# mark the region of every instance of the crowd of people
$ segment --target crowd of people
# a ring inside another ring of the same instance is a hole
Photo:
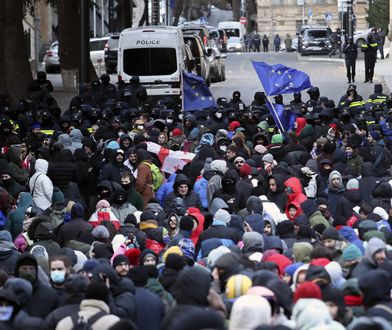
[[[256,92],[252,104],[244,104],[239,91],[234,92],[231,99],[219,98],[215,109],[183,113],[174,99],[162,98],[157,102],[149,98],[137,76],[116,88],[105,73],[90,86],[81,88],[67,109],[60,109],[50,93],[53,89],[44,72],[39,72],[29,91],[29,97],[13,105],[5,95],[0,95],[0,184],[0,329],[138,329],[142,330],[209,329],[251,330],[258,329],[331,329],[392,329],[392,231],[392,152],[392,98],[382,93],[382,85],[375,85],[375,93],[366,98],[358,95],[355,85],[350,85],[338,104],[322,95],[316,86],[306,91],[306,101],[299,92],[285,108],[296,115],[290,131],[279,132],[268,110],[264,93]],[[172,150],[189,157],[163,173],[165,158]],[[283,96],[277,95],[274,102],[283,104]],[[151,145],[158,146],[159,152],[152,152]]]

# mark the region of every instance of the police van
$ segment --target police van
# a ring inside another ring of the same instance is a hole
[[[119,38],[118,55],[118,79],[128,83],[131,77],[135,75],[139,76],[141,84],[146,87],[148,95],[153,96],[179,96],[181,92],[180,83],[182,70],[187,68],[187,57],[182,32],[180,28],[176,27],[157,27],[151,26],[149,27],[130,28],[122,31]]]

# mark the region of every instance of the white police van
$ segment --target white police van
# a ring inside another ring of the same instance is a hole
[[[152,26],[148,27],[130,28],[122,31],[119,38],[118,55],[118,79],[127,83],[133,75],[139,75],[141,84],[146,87],[148,95],[153,96],[179,96],[181,92],[180,83],[182,70],[185,69],[185,64],[187,59],[183,37],[181,29],[177,27],[159,27]]]

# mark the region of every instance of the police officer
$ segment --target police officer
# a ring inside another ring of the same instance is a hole
[[[373,81],[374,69],[377,57],[377,54],[378,46],[377,42],[373,40],[372,34],[370,33],[367,37],[367,42],[362,45],[361,47],[361,51],[364,52],[365,72],[365,83],[369,82],[372,83]]]
[[[382,84],[375,84],[374,87],[374,94],[370,95],[368,101],[366,102],[370,105],[381,104],[385,103],[387,99],[387,95],[383,93],[383,89]]]
[[[348,37],[346,42],[343,47],[343,52],[345,55],[345,62],[348,81],[348,83],[355,82],[355,75],[356,61],[358,54],[357,46],[353,43],[353,39],[352,37]]]

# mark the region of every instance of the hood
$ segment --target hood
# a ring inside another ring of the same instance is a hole
[[[49,164],[46,160],[42,159],[37,159],[35,165],[35,169],[37,173],[40,173],[47,174]]]
[[[275,222],[271,216],[270,214],[266,213],[265,212],[263,217],[264,219],[264,226],[266,222],[271,225],[271,234],[268,236],[276,236],[277,234],[277,226]]]
[[[264,247],[265,251],[270,250],[277,250],[281,252],[283,252],[283,247],[282,240],[277,236],[267,236],[265,239],[265,245]]]
[[[176,191],[178,187],[182,184],[184,184],[188,185],[190,191],[191,187],[191,184],[189,179],[186,175],[182,174],[178,174],[175,179],[173,186],[173,190]]]
[[[19,195],[18,209],[21,208],[27,208],[32,205],[32,197],[30,193],[26,192],[21,192]]]
[[[75,129],[75,128],[71,131],[70,135],[70,139],[72,143],[78,143],[82,144],[84,137],[82,133],[79,129]]]
[[[318,87],[312,87],[308,89],[307,92],[312,100],[317,100],[320,96],[320,92]]]
[[[310,261],[311,259],[311,252],[313,251],[313,247],[310,243],[306,242],[295,242],[293,245],[293,254],[295,262],[301,262],[306,263]]]
[[[370,177],[375,175],[375,173],[374,164],[370,162],[364,162],[362,166],[362,176],[365,177]]]
[[[362,292],[364,297],[363,302],[366,307],[371,307],[377,304],[390,301],[390,296],[391,286],[390,275],[386,271],[382,270],[373,270],[370,272],[368,272],[367,276],[363,276],[359,281],[359,287]]]
[[[264,234],[264,220],[262,215],[260,214],[253,214],[246,216],[243,221],[247,223],[252,229],[252,231],[255,231],[261,234]]]
[[[210,209],[210,213],[214,215],[219,209],[223,209],[228,210],[229,208],[227,204],[223,199],[219,198],[214,198],[211,203]]]
[[[247,201],[246,208],[250,214],[252,212],[262,214],[263,212],[263,204],[262,200],[258,197],[254,196],[250,196]]]
[[[243,238],[242,238],[244,246],[243,247],[243,253],[247,254],[250,253],[259,252],[263,252],[264,248],[264,236],[257,232],[247,232],[243,234]]]
[[[211,251],[223,245],[221,239],[215,238],[205,239],[201,244],[201,254],[203,258],[208,256]]]
[[[149,211],[153,212],[156,216],[157,215],[161,213],[164,212],[162,206],[158,203],[154,203],[150,202],[152,203],[148,203],[145,208],[145,211]]]
[[[65,147],[70,147],[72,145],[70,136],[67,134],[60,134],[58,138],[58,142],[62,144]]]
[[[275,263],[278,267],[280,276],[283,276],[285,268],[293,263],[291,260],[284,255],[280,254],[274,254],[265,259],[265,262],[271,262]]]
[[[295,133],[298,137],[299,136],[301,132],[306,125],[306,119],[301,117],[297,117],[296,120],[297,128],[295,129]]]
[[[364,258],[366,258],[371,264],[375,266],[376,265],[376,261],[373,258],[374,253],[377,251],[381,249],[385,249],[387,247],[386,246],[385,242],[380,239],[381,238],[374,237],[369,240],[367,245],[365,249],[365,253]]]
[[[339,231],[342,236],[343,236],[345,240],[349,241],[350,243],[354,241],[359,239],[353,228],[348,226],[343,226]]]
[[[31,254],[29,253],[24,253],[20,255],[19,255],[16,261],[15,267],[14,274],[15,277],[19,277],[19,268],[25,261],[29,261],[29,263],[33,263],[37,269],[38,266],[36,258]]]
[[[292,194],[287,195],[289,196],[291,195],[294,196],[294,197],[302,193],[302,187],[301,183],[299,179],[295,177],[291,177],[284,182],[285,187],[290,187],[292,191]]]
[[[305,215],[309,218],[311,215],[318,211],[317,202],[316,204],[315,200],[309,199],[300,204],[300,207]]]
[[[207,306],[208,302],[207,298],[208,296],[211,284],[211,277],[210,273],[206,270],[200,267],[194,267],[186,268],[180,273],[176,281],[174,289],[174,295],[176,298],[177,304],[182,304],[202,306]]]
[[[11,290],[15,295],[17,299],[18,304],[22,307],[26,305],[33,293],[33,289],[32,284],[28,281],[24,279],[18,278],[9,278],[4,285],[4,288],[7,289]]]
[[[342,177],[339,171],[335,170],[334,170],[329,174],[328,183],[328,189],[332,191],[340,191],[344,189],[344,187]],[[340,184],[339,188],[334,188],[332,185],[332,179],[336,177],[339,177],[340,179]]]
[[[66,149],[62,149],[60,152],[58,159],[59,161],[74,162],[74,157],[71,151],[72,150]]]
[[[10,162],[15,164],[19,166],[20,166],[21,162],[21,157],[20,159],[21,152],[20,147],[18,147],[14,146],[10,148],[7,154],[7,155],[9,158]]]
[[[388,182],[382,181],[383,182],[379,182],[374,188],[372,192],[372,196],[376,198],[392,198],[392,188],[390,184]]]
[[[277,189],[275,193],[272,194],[279,194],[284,192],[285,188],[284,181],[285,183],[285,176],[280,174],[272,174],[270,177],[270,178],[274,178],[277,184]]]

